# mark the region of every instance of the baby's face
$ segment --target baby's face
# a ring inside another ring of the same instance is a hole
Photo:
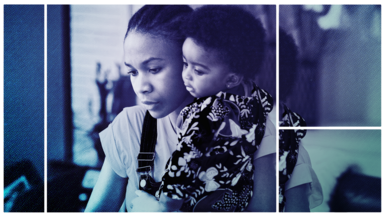
[[[217,94],[218,92],[226,89],[226,84],[230,70],[228,66],[226,65],[219,59],[217,51],[213,50],[206,50],[201,46],[195,43],[191,38],[187,38],[183,45],[183,55],[184,67],[182,75],[184,84],[191,95],[198,98]]]

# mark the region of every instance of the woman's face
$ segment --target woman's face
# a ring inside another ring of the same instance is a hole
[[[183,64],[181,47],[175,43],[158,37],[155,37],[149,34],[144,34],[133,31],[128,34],[124,44],[124,60],[127,67],[127,71],[131,76],[131,80],[135,93],[142,103],[154,118],[161,118],[166,116],[172,112],[180,109],[186,104],[182,103],[190,96],[183,83],[182,76]]]

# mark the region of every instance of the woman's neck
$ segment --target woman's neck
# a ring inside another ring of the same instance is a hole
[[[177,118],[179,115],[182,109],[189,104],[193,102],[194,98],[194,97],[189,94],[188,95],[186,98],[181,104],[178,108],[171,113],[169,115],[171,122],[172,123],[174,128],[176,128],[177,124]]]

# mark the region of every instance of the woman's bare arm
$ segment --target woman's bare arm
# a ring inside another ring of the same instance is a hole
[[[127,178],[123,178],[116,174],[113,170],[108,160],[105,160],[98,179],[96,184],[93,190],[90,198],[87,204],[85,211],[88,212],[118,212],[124,200],[125,196],[126,187],[128,180]]]
[[[275,171],[276,159],[276,153],[272,153],[254,160],[254,164],[255,168],[254,173],[254,182],[253,195],[248,206],[246,210],[253,212],[276,212],[276,175]]]
[[[308,185],[304,184],[288,189],[285,193],[286,200],[285,207],[285,212],[308,212],[310,211],[309,206],[308,196],[307,196],[306,192]]]
[[[179,200],[170,198],[163,194],[161,194],[160,201],[159,199],[160,204],[165,206],[167,212],[172,212],[177,211],[182,207],[183,201],[182,199]]]
[[[152,195],[146,192],[138,190],[138,191],[134,192],[139,196],[132,200],[132,207],[131,212],[169,212],[178,211],[181,207],[183,203],[183,200],[178,200],[170,198],[163,194],[162,193],[159,201]]]

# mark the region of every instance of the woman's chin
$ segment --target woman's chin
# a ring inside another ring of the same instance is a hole
[[[159,119],[164,117],[168,115],[164,113],[164,112],[152,110],[148,110],[150,114],[153,118]]]

